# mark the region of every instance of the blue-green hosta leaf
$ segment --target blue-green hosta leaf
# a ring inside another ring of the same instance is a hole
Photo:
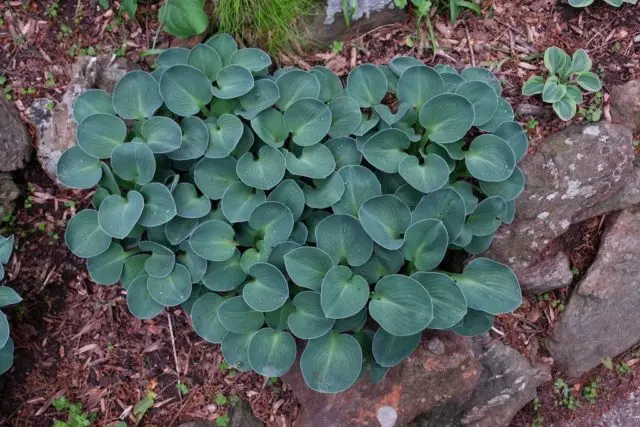
[[[492,241],[495,236],[495,232],[487,235],[482,236],[478,236],[472,235],[470,242],[463,247],[465,251],[471,254],[480,254],[486,251],[490,246]]]
[[[359,165],[362,160],[362,153],[358,150],[355,139],[348,137],[344,137],[340,138],[333,138],[328,140],[323,144],[332,152],[336,165],[336,170],[339,170],[343,167],[349,165]]]
[[[239,181],[230,185],[225,192],[222,199],[221,206],[222,211],[225,217],[229,222],[234,223],[248,221],[251,213],[256,207],[266,201],[266,197],[264,191],[250,187]]]
[[[230,58],[230,64],[240,65],[248,69],[253,72],[258,72],[270,66],[272,62],[268,54],[260,49],[254,48],[242,48],[233,53]]]
[[[465,296],[469,308],[492,314],[498,314],[511,312],[518,308],[522,300],[520,287],[517,277],[507,266],[485,258],[477,258],[470,262],[465,268],[462,274],[452,276]]]
[[[101,204],[98,213],[98,219],[102,230],[110,236],[117,239],[124,239],[134,228],[141,216],[144,208],[144,198],[139,192],[132,190],[127,193],[126,198],[119,195],[109,195]]]
[[[321,180],[314,180],[312,185],[304,184],[302,188],[305,196],[305,202],[310,208],[319,209],[324,209],[330,207],[341,199],[345,191],[345,187],[343,179],[337,172],[334,172],[325,179]]]
[[[516,210],[516,206],[515,199],[513,200],[507,201],[507,207],[506,212],[503,218],[502,217],[502,222],[506,224],[511,224],[513,221],[515,217]]]
[[[365,306],[369,297],[369,286],[366,280],[361,276],[354,274],[347,266],[336,266],[327,272],[322,282],[321,289],[321,305],[324,313],[327,318],[336,319],[343,319],[354,315],[361,311]]]
[[[431,298],[423,286],[416,280],[400,274],[393,274],[382,278],[376,285],[375,290],[369,305],[369,312],[372,318],[377,321],[384,330],[394,335],[401,336],[407,336],[416,334],[426,328],[433,318],[433,310]]]
[[[309,291],[303,291],[296,295],[293,300],[294,312],[288,316],[288,328],[295,336],[301,339],[312,339],[320,337],[329,332],[335,323],[335,319],[330,319],[326,318],[322,309],[320,293]]]
[[[127,290],[134,280],[140,276],[146,276],[145,268],[145,263],[151,256],[147,254],[138,254],[130,257],[125,260],[120,280],[122,287]],[[146,278],[145,283],[146,285]]]
[[[289,240],[280,243],[273,248],[270,253],[267,262],[277,267],[283,274],[287,272],[285,263],[284,256],[293,250],[301,246],[299,243]]]
[[[378,104],[374,106],[374,110],[380,117],[383,122],[390,126],[392,126],[397,123],[405,117],[413,108],[411,104],[405,102],[398,105],[395,115],[389,107],[383,104]]]
[[[288,328],[288,323],[287,321],[290,314],[293,313],[294,309],[292,302],[289,298],[281,307],[274,311],[265,313],[266,322],[269,327],[274,329],[283,331]]]
[[[140,129],[141,135],[148,147],[155,153],[167,153],[181,148],[182,138],[182,131],[179,125],[174,121],[166,117],[158,116],[147,120],[143,123]]]
[[[501,224],[501,220],[506,214],[506,200],[499,196],[492,196],[480,202],[474,211],[469,217],[467,222],[471,229],[474,236],[485,236],[494,233]]]
[[[571,97],[575,103],[575,104],[579,105],[583,103],[584,101],[582,93],[578,87],[574,85],[570,84],[566,86],[567,90],[567,92],[566,96]]]
[[[217,220],[209,220],[199,225],[190,236],[189,243],[194,252],[199,256],[210,261],[225,261],[231,258],[236,252],[235,232],[231,226],[225,222]]]
[[[330,174],[334,172],[336,165],[331,151],[323,144],[316,144],[316,145],[300,148],[294,147],[294,151],[285,151],[285,157],[286,167],[288,172],[294,175],[306,177],[313,179],[322,179],[327,178]]]
[[[305,216],[304,222],[307,227],[308,231],[308,236],[307,241],[312,243],[316,243],[316,238],[315,229],[318,223],[319,223],[324,219],[330,215],[330,213],[326,211],[322,210],[317,210],[311,212],[306,218]]]
[[[263,312],[256,311],[247,305],[242,296],[237,296],[227,300],[220,305],[217,310],[219,319],[223,327],[233,333],[240,334],[247,334],[259,330],[263,325],[265,321]]]
[[[162,76],[159,84],[162,97],[168,109],[177,115],[185,117],[195,115],[213,99],[211,81],[208,76],[198,69],[189,65],[176,65],[167,69]]]
[[[145,185],[139,190],[144,199],[144,208],[138,223],[145,227],[155,227],[167,223],[176,216],[177,210],[175,202],[171,193],[167,187],[157,182],[153,182]]]
[[[526,96],[531,96],[535,95],[542,94],[544,87],[545,82],[543,76],[533,76],[527,80],[524,84],[522,88],[522,94]]]
[[[305,203],[304,193],[298,184],[293,179],[288,179],[281,182],[276,188],[272,190],[267,198],[268,201],[279,202],[285,205],[289,209],[293,216],[294,220],[299,220],[303,212]]]
[[[241,257],[240,252],[236,249],[232,257],[224,261],[209,261],[206,272],[202,279],[202,283],[208,288],[213,291],[220,292],[232,291],[243,283],[247,275],[241,267]]]
[[[245,301],[249,306],[258,311],[265,312],[275,311],[287,301],[289,294],[289,289],[286,278],[278,268],[266,262],[259,262],[254,264],[248,269],[248,273],[251,278],[244,285],[242,294]]]
[[[317,66],[308,71],[312,74],[321,82],[321,92],[318,98],[324,102],[328,102],[343,95],[344,89],[340,78],[332,71],[328,68],[323,66]]]
[[[329,105],[329,107],[331,114],[331,124],[328,134],[333,138],[342,137],[346,137],[353,133],[359,126],[362,119],[362,114],[358,103],[352,98],[348,96],[343,96],[333,100]]]
[[[192,308],[194,303],[204,294],[208,293],[205,287],[197,283],[193,285],[192,292],[188,300],[181,304],[180,306],[184,312],[191,316]]]
[[[456,93],[456,89],[462,84],[468,81],[461,76],[457,74],[451,73],[439,73],[444,83],[445,87],[445,93]]]
[[[284,375],[291,367],[295,361],[296,357],[297,349],[295,340],[288,332],[276,330],[271,328],[263,328],[254,335],[249,343],[247,351],[249,364],[255,372],[266,377],[276,377]]]
[[[123,76],[116,85],[113,92],[113,106],[118,115],[124,119],[137,120],[153,117],[155,112],[161,107],[164,101],[161,95],[158,82],[149,74],[143,71],[136,70],[128,73]]]
[[[255,137],[253,132],[247,123],[243,123],[243,132],[242,136],[240,140],[232,152],[231,156],[237,159],[247,152],[251,149],[255,141]]]
[[[402,74],[399,79],[397,89],[397,98],[402,103],[407,103],[419,111],[427,100],[445,92],[444,82],[439,74],[431,68],[423,65],[408,68]]]
[[[527,152],[528,146],[528,139],[522,127],[519,123],[512,121],[506,121],[499,126],[494,132],[495,135],[505,140],[513,151],[518,162],[523,159]]]
[[[331,207],[334,213],[348,214],[357,217],[361,205],[368,200],[382,194],[380,183],[373,172],[368,168],[358,165],[352,165],[341,168],[338,172],[342,178],[345,184],[345,190],[342,198]]]
[[[341,333],[351,331],[358,331],[364,327],[368,317],[367,313],[367,309],[365,305],[359,312],[352,316],[342,319],[337,319],[334,325],[334,329]]]
[[[107,164],[105,162],[101,163],[102,175],[98,185],[104,188],[111,194],[121,194],[120,188],[113,173]]]
[[[223,65],[228,65],[230,62],[231,56],[238,50],[237,43],[233,37],[228,34],[224,33],[219,33],[208,39],[205,44],[215,49],[219,55]]]
[[[294,221],[293,215],[286,205],[282,203],[274,201],[266,201],[254,209],[249,218],[249,226],[253,229],[260,232],[262,239],[267,246],[272,247],[288,239],[293,229]]]
[[[77,132],[77,143],[83,151],[92,157],[100,159],[110,158],[114,148],[124,142],[127,134],[126,124],[119,118],[110,114],[95,114],[86,118],[78,125]]]
[[[139,142],[133,142],[119,145],[112,151],[111,164],[114,173],[124,180],[143,185],[151,182],[154,176],[156,169],[156,162],[152,151],[147,144]]]
[[[189,183],[178,183],[172,194],[176,204],[178,217],[193,219],[202,218],[210,212],[211,208],[211,201],[205,196],[199,196],[195,187],[195,186]]]
[[[496,182],[504,181],[512,175],[516,162],[516,157],[508,142],[496,135],[488,134],[478,136],[474,139],[465,155],[465,163],[467,168],[473,177],[483,181]]]
[[[388,83],[384,74],[378,67],[372,64],[362,64],[350,72],[347,81],[347,90],[350,96],[355,99],[359,106],[363,108],[370,108],[379,103],[384,97],[387,91]]]
[[[361,266],[353,268],[354,273],[360,275],[366,279],[369,284],[374,284],[381,278],[388,275],[398,273],[405,263],[404,258],[401,251],[397,250],[392,251],[384,248],[378,245],[374,245],[373,253],[371,257],[366,263]]]
[[[249,152],[244,154],[238,161],[236,167],[236,172],[241,181],[248,186],[258,189],[265,190],[269,190],[273,188],[281,182],[284,176],[286,168],[285,163],[285,158],[279,150],[269,145],[263,145],[256,154]]]
[[[276,82],[280,91],[280,100],[275,104],[280,111],[287,111],[295,101],[306,98],[318,99],[320,94],[321,86],[317,77],[310,73],[300,70],[293,70],[277,78]]]
[[[384,64],[382,65],[378,65],[378,67],[384,74],[387,80],[388,84],[388,92],[396,94],[398,81],[399,80],[398,76],[394,73],[389,65]]]
[[[542,95],[543,101],[549,103],[553,103],[558,101],[563,98],[566,94],[566,87],[564,84],[560,84],[558,78],[554,76],[552,76],[547,79],[544,86]]]
[[[405,133],[397,129],[391,128],[380,131],[372,136],[364,145],[361,151],[367,161],[380,170],[387,173],[394,173],[398,172],[398,167],[401,162],[407,155],[406,151],[409,147],[411,142]]]
[[[251,120],[251,126],[253,130],[262,141],[274,147],[279,148],[283,146],[289,134],[284,125],[283,114],[279,111],[273,108],[269,108],[259,113],[255,118]]]
[[[417,157],[409,155],[404,158],[400,163],[398,167],[398,172],[407,183],[417,190],[424,193],[429,193],[437,190],[447,184],[449,177],[449,168],[445,160],[441,157],[435,154],[430,154],[423,156],[421,162]]]
[[[164,306],[177,306],[188,299],[192,290],[192,283],[190,274],[187,268],[181,264],[175,264],[173,269],[169,275],[161,279],[150,276],[147,281],[147,287],[150,295],[156,302]]]
[[[7,307],[5,306],[21,303],[22,299],[12,288],[5,286],[0,286],[0,307]]]
[[[403,178],[397,173],[385,173],[379,170],[375,170],[375,173],[381,185],[382,190],[383,194],[394,194],[398,189],[404,185],[407,185]]]
[[[575,101],[573,97],[567,93],[563,97],[563,98],[553,103],[553,109],[561,120],[567,121],[571,120],[575,115],[577,111],[577,106]]]
[[[221,343],[228,334],[228,330],[221,324],[218,314],[218,309],[225,300],[215,293],[206,293],[193,303],[191,312],[192,326],[194,330],[197,334],[208,342],[213,343]]]
[[[12,253],[15,240],[14,236],[4,237],[0,235],[0,264],[8,264]]]
[[[217,118],[210,117],[205,121],[209,134],[209,140],[207,149],[204,155],[205,157],[214,159],[219,158],[224,158],[230,155],[239,143],[244,133],[244,126],[239,118],[230,114],[224,114]]]
[[[238,98],[250,92],[254,86],[254,78],[249,69],[239,65],[226,65],[218,73],[216,77],[216,85],[213,87],[212,92],[215,97],[223,99],[229,99]]]
[[[77,213],[68,223],[65,233],[65,242],[70,251],[75,255],[82,258],[91,258],[99,255],[107,251],[113,239],[103,231],[99,224],[97,211],[91,209],[87,209]]]
[[[241,372],[246,372],[252,369],[249,364],[248,349],[249,344],[253,337],[258,332],[251,332],[247,334],[241,334],[227,333],[224,337],[221,344],[221,348],[224,359],[230,366]]]
[[[112,285],[116,283],[120,280],[126,260],[130,254],[126,253],[120,244],[112,242],[108,250],[101,254],[88,260],[87,266],[88,272],[93,281],[102,285]]]
[[[185,266],[189,273],[192,284],[200,283],[206,273],[208,262],[204,259],[196,254],[189,246],[188,242],[183,242],[180,247],[181,251],[176,256],[176,263]]]
[[[235,113],[240,115],[247,120],[252,120],[261,112],[274,105],[279,100],[280,96],[278,85],[274,81],[267,79],[262,79],[255,82],[255,84],[252,90],[238,99],[240,108],[236,109]]]
[[[150,319],[161,313],[164,307],[153,299],[149,293],[147,286],[148,275],[141,275],[134,279],[133,281],[127,289],[127,305],[130,312],[136,317],[140,319]]]
[[[419,271],[428,271],[437,267],[442,261],[446,253],[449,242],[447,231],[444,225],[440,220],[434,219],[423,219],[413,224],[407,229],[404,243],[402,247],[402,251],[405,259],[413,264]]]
[[[200,118],[192,116],[184,118],[180,125],[182,134],[181,143],[179,148],[167,153],[167,157],[173,160],[189,160],[198,159],[203,156],[207,148],[209,141],[209,134],[207,126]]]
[[[424,63],[414,57],[410,56],[399,56],[394,58],[389,62],[389,66],[392,71],[400,78],[406,70],[412,67],[417,66],[424,66]]]
[[[469,81],[480,81],[492,87],[499,96],[502,92],[502,86],[499,79],[490,71],[488,69],[476,67],[470,67],[465,69],[461,73],[462,77]]]
[[[147,240],[157,243],[168,248],[171,248],[171,244],[168,240],[166,236],[165,229],[165,225],[149,228],[146,231],[147,236]]]
[[[488,182],[480,181],[480,189],[488,196],[501,196],[504,200],[509,201],[516,199],[521,194],[524,189],[525,182],[525,178],[520,168],[516,167],[515,168],[511,176],[505,180],[500,182]]]
[[[4,313],[0,312],[0,348],[5,346],[10,338],[10,329],[8,321],[6,316]]]
[[[291,250],[284,255],[284,263],[289,276],[298,286],[314,290],[319,292],[321,289],[322,281],[329,270],[334,266],[334,262],[328,254],[319,248],[313,247],[300,247]]]
[[[321,393],[337,393],[345,390],[354,384],[358,378],[362,365],[362,351],[360,346],[353,336],[335,332],[313,340],[309,341],[301,357],[300,366],[305,383],[312,389]]]
[[[493,315],[480,311],[472,309],[468,309],[468,312],[460,322],[452,327],[451,330],[457,334],[464,336],[476,336],[485,334],[491,329],[493,322]]]
[[[99,89],[89,89],[81,94],[74,103],[73,108],[73,116],[76,123],[81,124],[87,117],[97,114],[107,114],[116,115],[113,105],[112,95],[103,90]]]
[[[428,327],[431,329],[446,329],[455,325],[460,322],[467,312],[467,305],[465,297],[456,283],[445,274],[434,272],[418,272],[411,275],[411,277],[419,282],[427,291],[432,299],[433,307],[433,318]]]
[[[434,97],[428,100],[421,109],[419,115],[420,124],[424,127],[428,136],[431,141],[441,144],[451,143],[456,142],[463,138],[471,128],[475,120],[475,111],[472,103],[463,96],[455,94],[445,93]]]
[[[456,94],[464,96],[473,105],[475,114],[474,126],[484,125],[492,119],[498,107],[499,98],[494,89],[487,84],[477,80],[463,83],[456,88]]]
[[[164,72],[170,67],[166,66],[158,66],[154,71],[150,73],[151,75],[156,81],[159,84],[160,81]]]
[[[491,120],[487,123],[478,128],[486,132],[495,132],[502,124],[506,122],[510,122],[514,120],[514,113],[513,109],[509,103],[503,98],[499,98],[498,107]]]
[[[560,48],[553,46],[545,50],[544,57],[544,65],[548,70],[550,74],[558,74],[566,65],[568,60],[571,60],[564,51]]]
[[[569,72],[570,73],[580,73],[590,71],[592,67],[592,62],[586,51],[582,49],[577,49],[572,56],[571,66]]]
[[[327,135],[331,126],[332,113],[329,107],[319,100],[311,98],[302,98],[292,103],[289,108],[285,112],[283,118],[283,125],[287,132],[291,133],[294,143],[301,146],[310,146],[318,143]]]
[[[64,152],[58,161],[56,174],[59,181],[66,187],[78,189],[88,189],[98,184],[102,176],[102,172],[101,163],[99,159],[92,157],[87,154],[78,146],[74,145]]]
[[[289,239],[290,240],[301,245],[307,243],[308,234],[308,230],[306,226],[303,222],[299,221],[294,224],[294,227]]]
[[[267,262],[271,252],[271,247],[267,245],[262,241],[258,240],[253,246],[245,250],[242,254],[240,261],[241,268],[247,273],[252,266],[257,263],[265,263]]]
[[[209,107],[209,117],[219,117],[225,114],[235,114],[235,110],[239,107],[239,103],[238,98],[230,99],[225,99],[214,97]]]
[[[13,356],[15,348],[13,340],[9,337],[6,342],[4,346],[0,350],[0,375],[4,374],[10,369],[13,364],[14,356]]]
[[[333,260],[335,264],[346,263],[350,266],[355,267],[362,265],[368,261],[373,251],[373,242],[361,224],[355,217],[345,214],[333,214],[324,219],[316,226],[315,233],[315,237],[317,241],[317,246],[328,254]],[[361,209],[361,219],[362,217],[362,207]]]
[[[198,44],[189,52],[186,60],[186,64],[195,68],[202,72],[211,82],[215,81],[218,73],[222,67],[222,61],[215,49],[205,44]]]
[[[445,74],[453,74],[457,75],[458,71],[453,67],[445,64],[437,64],[433,67],[436,72],[437,72],[442,75]]]
[[[382,195],[368,200],[361,205],[358,215],[363,228],[366,232],[376,243],[385,248],[391,250],[399,249],[403,244],[405,236],[405,232],[411,224],[411,211],[401,200],[392,195]]]
[[[447,231],[450,240],[453,241],[461,232],[466,216],[465,202],[462,196],[455,190],[451,188],[444,188],[423,197],[415,208],[412,213],[412,224],[424,219],[436,219],[442,221]]]
[[[199,161],[195,167],[193,174],[195,183],[198,188],[204,195],[213,200],[220,200],[223,196],[225,191],[228,187],[239,179],[236,172],[236,160],[231,157],[217,159],[203,159]]]
[[[151,252],[151,256],[145,261],[145,271],[150,277],[161,278],[167,277],[173,270],[175,265],[175,255],[173,251],[165,246],[156,242],[148,240],[150,241],[142,241],[138,243],[138,248],[144,252]]]
[[[414,352],[420,343],[422,337],[421,333],[405,336],[397,336],[386,332],[383,328],[379,328],[375,333],[372,344],[372,353],[376,363],[383,367],[392,367],[397,365]]]
[[[160,9],[158,14],[160,21],[164,26],[164,30],[170,34],[183,39],[189,38],[203,33],[207,28],[209,24],[209,20],[208,16],[205,12],[201,0],[167,0]]]

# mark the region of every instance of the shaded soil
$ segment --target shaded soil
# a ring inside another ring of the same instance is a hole
[[[50,404],[57,395],[82,404],[85,410],[94,413],[100,426],[122,418],[133,424],[133,407],[150,391],[157,393],[154,406],[143,419],[143,424],[164,426],[192,419],[214,419],[226,413],[230,403],[216,403],[216,394],[249,400],[256,415],[271,425],[289,426],[296,417],[298,404],[286,385],[254,375],[225,369],[218,346],[203,343],[191,330],[188,315],[176,309],[151,321],[137,321],[128,312],[121,288],[97,286],[89,280],[83,261],[70,254],[61,242],[66,223],[75,211],[88,204],[90,193],[59,190],[34,163],[28,169],[15,177],[28,190],[7,230],[17,235],[17,250],[8,269],[8,283],[21,293],[25,302],[8,311],[17,348],[15,367],[0,379],[0,425],[25,426],[50,426],[54,418],[64,418]],[[559,5],[553,0],[496,0],[484,2],[484,19],[468,15],[455,26],[438,17],[433,18],[439,49],[432,52],[425,25],[417,29],[415,20],[386,26],[346,42],[341,53],[282,54],[277,60],[283,65],[311,66],[323,63],[341,75],[363,62],[383,63],[398,55],[413,55],[431,65],[442,63],[460,68],[471,65],[491,67],[505,84],[505,95],[517,110],[531,137],[531,152],[549,134],[570,124],[588,120],[580,115],[567,124],[543,108],[540,99],[520,96],[522,82],[542,69],[543,49],[555,44],[570,52],[581,47],[588,51],[604,83],[603,105],[593,107],[608,119],[608,90],[614,85],[640,76],[640,5],[614,9],[603,4],[580,12]],[[0,2],[0,74],[8,79],[0,89],[22,113],[35,97],[47,97],[54,103],[61,97],[68,79],[66,72],[78,56],[109,53],[146,65],[152,60],[139,56],[142,50],[176,44],[157,29],[157,2],[141,2],[134,22],[118,14],[116,10],[101,11],[94,0],[8,1]],[[580,407],[572,410],[559,404],[560,396],[552,382],[540,388],[538,405],[530,404],[514,419],[513,426],[541,425],[595,416],[640,385],[637,354],[632,351],[612,362],[613,370],[601,367],[568,385]],[[512,315],[498,317],[492,335],[519,349],[534,362],[552,364],[541,344],[562,311],[570,290],[564,289],[538,297],[527,297],[522,307]],[[599,218],[574,227],[564,246],[578,272],[583,275],[593,259],[601,227]],[[582,389],[598,378],[598,397],[593,405],[581,397]],[[178,391],[178,382],[186,384],[189,393],[183,396]]]

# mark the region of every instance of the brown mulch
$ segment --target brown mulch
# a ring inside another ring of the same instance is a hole
[[[188,317],[179,308],[150,321],[135,320],[128,312],[121,288],[97,286],[89,280],[83,262],[67,252],[62,242],[66,221],[87,202],[88,193],[59,190],[34,163],[20,178],[30,191],[9,228],[18,236],[18,248],[8,272],[9,283],[23,295],[25,302],[9,311],[17,349],[15,367],[0,379],[0,425],[20,426],[51,425],[53,418],[63,418],[51,405],[52,398],[63,395],[96,415],[100,426],[121,418],[133,422],[132,409],[150,390],[158,393],[154,406],[144,418],[145,425],[167,426],[176,421],[215,418],[226,413],[229,405],[217,405],[216,393],[247,399],[259,417],[271,425],[289,426],[296,417],[298,403],[284,384],[267,382],[260,376],[221,369],[220,347],[204,343],[191,330]],[[346,42],[342,53],[282,54],[278,59],[281,64],[302,66],[327,65],[342,76],[361,62],[385,63],[397,55],[414,55],[431,65],[441,63],[460,68],[471,65],[491,67],[505,83],[504,95],[516,108],[525,104],[540,109],[541,99],[521,97],[520,88],[525,80],[542,69],[541,51],[554,44],[570,52],[578,48],[587,49],[604,84],[603,118],[608,118],[608,91],[612,86],[640,76],[640,5],[614,9],[603,4],[580,12],[556,4],[556,0],[484,0],[484,19],[468,15],[454,27],[443,18],[433,17],[440,49],[432,53],[424,24],[418,31],[414,19],[380,28]],[[0,1],[0,74],[8,77],[0,95],[9,94],[22,113],[34,98],[46,97],[55,103],[65,91],[71,64],[81,55],[112,54],[146,65],[149,59],[140,57],[140,51],[176,43],[159,32],[156,18],[158,2],[140,2],[137,18],[133,23],[112,10],[100,11],[93,0]],[[558,405],[559,395],[551,383],[539,389],[539,409],[530,404],[514,420],[513,426],[529,426],[542,416],[544,425],[578,417],[596,415],[640,385],[636,354],[631,352],[614,361],[613,371],[601,367],[569,384],[582,407],[574,411]],[[516,314],[498,317],[493,334],[538,363],[551,363],[541,343],[558,318],[569,295],[566,289],[538,297],[528,296]],[[571,235],[576,239],[563,243],[580,275],[584,273],[594,258],[601,228],[593,219],[578,226]],[[546,136],[572,123],[585,122],[579,115],[568,124],[543,113],[519,115],[519,121],[529,125],[532,152]],[[596,405],[589,405],[579,394],[597,376],[600,396]],[[624,359],[633,372],[621,375],[615,368]],[[181,397],[177,388],[178,380],[188,386],[189,394]],[[60,4],[53,17],[51,5]],[[175,339],[171,340],[170,318]]]

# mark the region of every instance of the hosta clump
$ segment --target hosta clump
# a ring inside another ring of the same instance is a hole
[[[466,336],[488,331],[494,315],[514,310],[522,302],[518,280],[507,267],[482,257],[470,262],[460,274],[436,271],[450,249],[477,254],[487,249],[500,223],[511,221],[525,179],[516,164],[526,153],[528,141],[501,92],[500,82],[486,69],[469,68],[459,73],[448,66],[428,67],[412,57],[399,57],[383,67],[365,63],[351,72],[345,83],[324,66],[305,71],[287,67],[269,74],[270,58],[259,49],[239,49],[230,36],[218,35],[191,50],[169,49],[158,58],[158,68],[151,74],[136,70],[123,77],[111,95],[102,91],[87,91],[76,102],[73,113],[78,123],[78,144],[63,155],[57,168],[60,181],[73,188],[96,188],[92,208],[78,213],[68,224],[65,239],[72,253],[88,259],[88,271],[97,284],[123,284],[131,313],[146,320],[157,315],[166,307],[181,305],[191,314],[194,331],[209,342],[220,343],[226,362],[240,370],[253,370],[265,376],[280,376],[290,369],[296,357],[296,338],[305,342],[300,364],[307,385],[320,392],[338,392],[349,387],[366,371],[375,382],[416,349],[423,329],[451,329]]]
[[[10,336],[10,327],[6,315],[0,311],[0,374],[3,374],[11,368],[13,361],[14,343]],[[10,259],[14,242],[13,235],[7,238],[0,235],[0,282],[2,282],[5,276],[4,266],[8,263]],[[0,286],[0,308],[19,303],[22,299],[12,288],[5,286]]]
[[[577,106],[583,103],[582,89],[588,92],[598,92],[601,88],[601,83],[599,77],[591,71],[592,62],[586,51],[582,49],[577,49],[571,57],[560,48],[556,47],[550,47],[544,53],[544,63],[549,73],[545,81],[544,76],[533,76],[524,83],[521,93],[526,96],[531,96],[541,94],[544,102],[551,103],[554,110],[560,119],[567,121],[574,117],[577,110]]]

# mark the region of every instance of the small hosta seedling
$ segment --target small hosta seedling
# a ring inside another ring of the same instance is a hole
[[[524,188],[524,176],[516,164],[527,152],[528,140],[507,101],[501,97],[501,83],[489,70],[478,68],[428,67],[413,57],[397,57],[387,65],[362,64],[343,81],[326,67],[278,69],[270,76],[271,58],[260,49],[240,49],[229,35],[221,34],[191,49],[175,48],[162,52],[155,72],[131,71],[119,81],[112,94],[94,89],[81,94],[74,107],[78,144],[63,154],[58,165],[58,179],[69,188],[96,188],[92,208],[79,212],[69,221],[64,240],[75,255],[88,259],[89,276],[100,285],[122,284],[127,292],[127,307],[137,318],[150,319],[166,308],[180,305],[191,315],[194,331],[208,342],[220,344],[229,376],[250,369],[270,378],[284,375],[296,361],[296,338],[307,342],[299,363],[303,377],[311,389],[327,393],[341,392],[355,383],[365,367],[375,383],[416,349],[424,329],[452,330],[467,336],[489,331],[494,315],[515,310],[522,303],[518,278],[505,266],[483,257],[471,261],[459,275],[436,270],[451,249],[477,254],[487,250],[499,225],[513,221],[516,199]]]
[[[0,375],[6,372],[11,368],[13,361],[14,343],[10,336],[10,327],[6,315],[0,311]],[[14,236],[6,238],[0,235],[0,282],[2,282],[5,276],[4,265],[9,263],[14,244]],[[7,286],[0,286],[0,308],[19,303],[23,300],[13,289]]]
[[[579,49],[570,57],[559,47],[550,47],[544,53],[544,64],[548,71],[546,79],[542,76],[531,77],[524,85],[521,93],[526,96],[541,95],[544,102],[552,104],[554,110],[560,119],[567,121],[574,117],[577,111],[577,106],[583,103],[583,97],[581,89],[590,92],[598,92],[601,88],[601,83],[599,78],[595,73],[591,72],[592,62],[586,51]]]

